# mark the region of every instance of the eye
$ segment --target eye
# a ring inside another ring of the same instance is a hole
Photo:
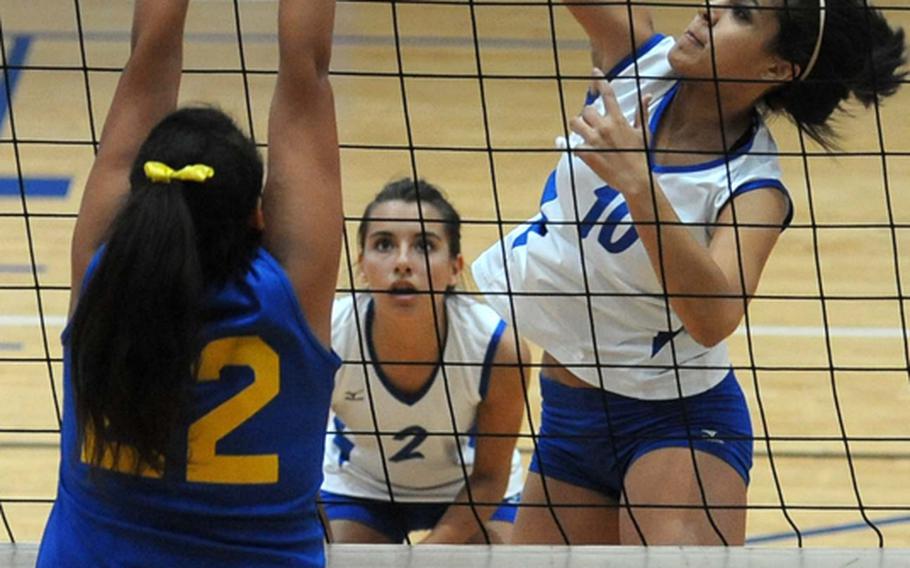
[[[387,252],[393,248],[393,244],[390,238],[385,237],[381,237],[373,240],[373,249],[379,252]]]
[[[428,254],[434,251],[436,247],[434,243],[426,238],[424,237],[418,239],[416,243],[416,248],[422,252]]]
[[[735,19],[740,21],[747,22],[752,22],[752,10],[748,7],[742,4],[732,4],[732,13]]]

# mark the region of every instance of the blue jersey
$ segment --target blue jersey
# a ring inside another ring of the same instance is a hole
[[[315,509],[315,498],[321,484],[326,421],[339,357],[322,346],[309,329],[283,268],[264,249],[259,251],[245,277],[228,284],[206,304],[205,346],[187,417],[178,437],[186,447],[187,464],[165,464],[164,474],[134,476],[84,464],[77,436],[73,400],[69,330],[63,332],[65,393],[58,495],[46,527],[39,554],[38,567],[87,566],[222,566],[324,566],[323,532]],[[87,272],[86,281],[100,258],[98,254]]]

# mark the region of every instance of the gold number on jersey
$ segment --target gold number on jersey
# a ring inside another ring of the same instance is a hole
[[[246,367],[253,372],[253,383],[194,422],[188,432],[186,480],[192,482],[234,484],[272,484],[278,481],[279,459],[277,454],[240,455],[221,455],[216,452],[217,443],[252,417],[278,394],[280,386],[280,369],[278,354],[260,338],[255,336],[221,338],[209,343],[201,354],[198,381],[215,381],[220,379],[222,371],[228,367]],[[128,474],[136,473],[137,454],[131,446],[120,445],[118,458],[115,465],[112,449],[106,448],[99,467]],[[94,437],[90,429],[86,433],[82,451],[82,462],[89,463],[93,452]],[[147,467],[140,467],[138,473],[144,477],[161,478],[162,474]]]
[[[255,336],[221,338],[208,344],[202,352],[198,381],[218,381],[224,368],[235,366],[246,367],[252,370],[254,378],[253,383],[193,423],[188,430],[187,481],[207,483],[240,484],[277,484],[279,472],[279,459],[277,454],[234,455],[223,455],[216,452],[217,443],[252,417],[278,394],[280,386],[280,369],[278,354],[260,338]]]

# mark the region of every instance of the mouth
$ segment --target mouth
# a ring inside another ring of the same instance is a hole
[[[702,41],[701,39],[692,32],[688,30],[686,30],[683,35],[686,38],[691,42],[700,47],[703,48],[706,46],[706,42]]]
[[[413,295],[417,292],[417,288],[412,284],[408,282],[400,281],[392,284],[389,290],[389,293],[394,296],[408,296]]]

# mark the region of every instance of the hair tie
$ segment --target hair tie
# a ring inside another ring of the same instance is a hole
[[[175,170],[169,166],[161,162],[153,161],[147,161],[144,165],[144,172],[148,179],[155,183],[168,183],[172,180],[188,181],[198,183],[203,183],[214,176],[214,170],[212,167],[202,164],[187,165],[179,170]]]
[[[802,80],[806,79],[813,69],[819,56],[824,35],[825,27],[825,21],[826,7],[825,0],[819,0],[819,29],[817,39],[811,56],[806,66],[798,78],[798,80]]]

